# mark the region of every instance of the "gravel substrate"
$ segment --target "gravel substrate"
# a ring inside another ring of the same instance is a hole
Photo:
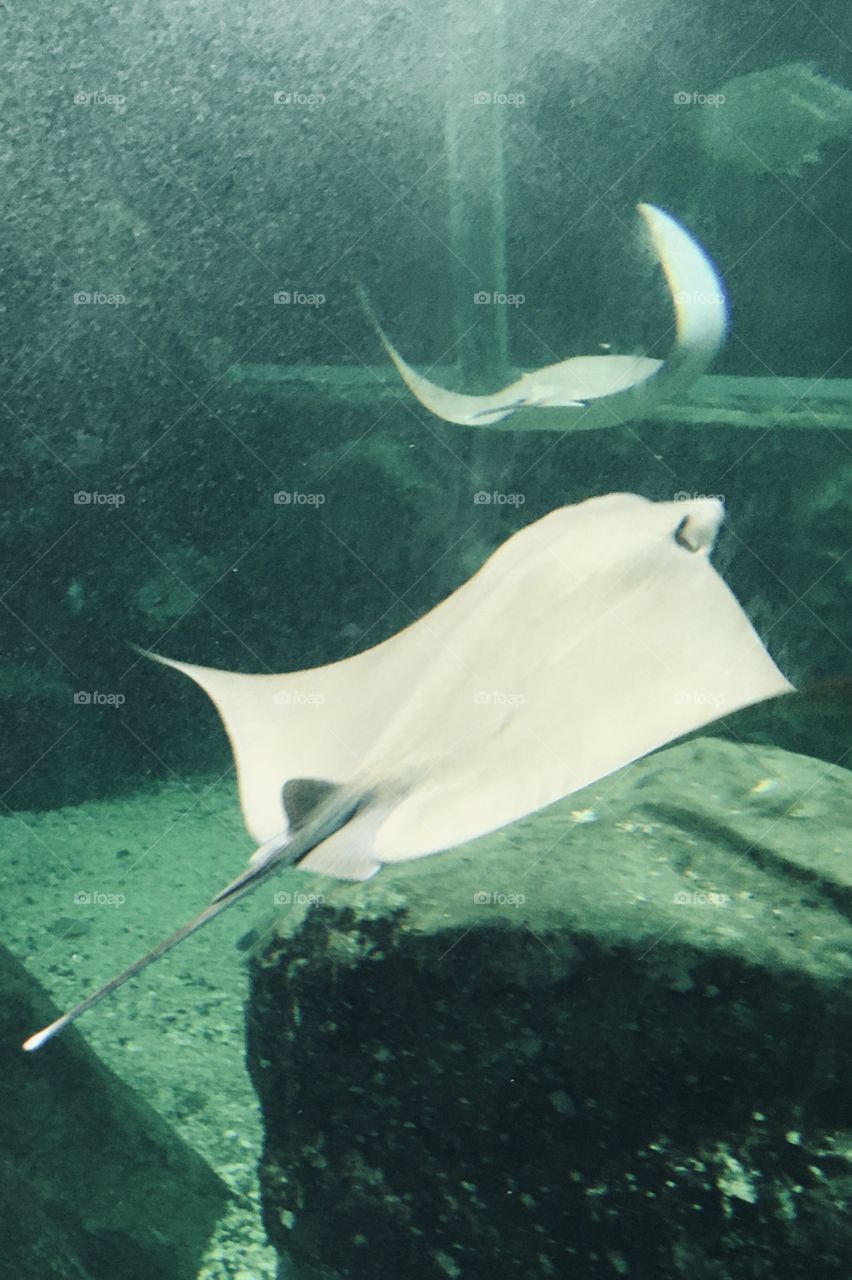
[[[239,815],[233,781],[173,783],[148,792],[57,810],[0,817],[0,861],[7,944],[62,1009],[73,1004],[190,916],[242,868],[250,846]],[[79,1031],[105,1063],[144,1097],[207,1160],[234,1192],[233,1206],[219,1224],[197,1280],[274,1280],[277,1264],[260,1222],[256,1166],[262,1137],[257,1103],[244,1066],[243,1006],[246,986],[245,959],[237,944],[250,928],[262,928],[272,913],[271,890],[264,904],[263,891],[197,935],[80,1021]],[[35,1028],[21,1028],[21,1039]]]

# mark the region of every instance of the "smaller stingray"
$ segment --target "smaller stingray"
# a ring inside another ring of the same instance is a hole
[[[667,403],[683,393],[709,366],[724,340],[727,322],[727,307],[723,286],[712,263],[697,242],[668,214],[650,204],[639,204],[654,250],[664,270],[675,310],[676,330],[675,345],[665,361],[639,356],[617,355],[577,356],[529,372],[494,394],[474,395],[451,392],[426,379],[405,361],[383,330],[362,290],[362,302],[393,364],[412,393],[430,412],[449,422],[471,426],[491,426],[513,416],[512,429],[590,429],[615,425],[642,417],[654,406]],[[522,414],[522,409],[560,409],[554,415]]]
[[[734,596],[708,560],[724,511],[716,499],[658,503],[630,494],[612,494],[557,510],[511,536],[468,582],[419,620],[374,648],[326,666],[283,675],[244,675],[157,658],[191,677],[208,692],[220,713],[234,750],[244,819],[259,844],[245,872],[215,896],[205,910],[81,1003],[25,1042],[34,1049],[282,867],[291,866],[353,880],[366,880],[386,864],[426,856],[474,839],[540,809],[732,710],[791,689],[769,656]]]

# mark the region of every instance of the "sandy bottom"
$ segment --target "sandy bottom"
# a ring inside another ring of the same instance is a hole
[[[6,905],[7,944],[62,1009],[72,1005],[196,912],[243,867],[252,847],[241,820],[232,778],[170,784],[147,792],[63,809],[0,818],[0,880]],[[273,915],[272,890],[260,889],[80,1020],[79,1031],[105,1063],[149,1102],[209,1162],[237,1196],[212,1241],[198,1280],[271,1280],[276,1274],[276,1256],[266,1245],[260,1218],[256,1167],[262,1142],[260,1115],[244,1062],[243,1008],[246,992],[246,967],[238,942],[249,929],[269,925]],[[22,1038],[35,1028],[21,1028]]]

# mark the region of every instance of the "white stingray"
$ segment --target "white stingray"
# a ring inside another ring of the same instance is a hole
[[[657,504],[631,494],[613,494],[559,509],[510,537],[471,579],[433,610],[382,644],[336,663],[284,675],[245,675],[156,658],[193,678],[215,702],[232,744],[246,826],[260,844],[245,872],[217,895],[203,912],[82,1003],[25,1043],[33,1049],[284,865],[360,881],[387,864],[432,854],[485,834],[549,804],[721,715],[791,688],[771,659],[733,595],[708,559],[724,510],[715,499]]]
[[[559,415],[523,414],[512,422],[512,429],[592,429],[637,419],[657,405],[671,402],[708,368],[724,340],[727,322],[725,291],[713,265],[699,244],[667,213],[649,204],[637,205],[665,274],[675,310],[676,332],[674,347],[665,361],[640,356],[618,355],[577,356],[532,371],[494,394],[474,395],[452,392],[428,380],[407,363],[385,333],[362,292],[364,306],[400,376],[417,399],[435,415],[455,424],[490,427],[525,409],[560,409]]]

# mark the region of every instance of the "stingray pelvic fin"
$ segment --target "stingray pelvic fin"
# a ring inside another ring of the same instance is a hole
[[[310,778],[291,778],[285,782],[282,793],[283,803],[291,831],[296,832],[302,830],[321,806],[326,803],[338,788],[336,783],[325,780]]]

